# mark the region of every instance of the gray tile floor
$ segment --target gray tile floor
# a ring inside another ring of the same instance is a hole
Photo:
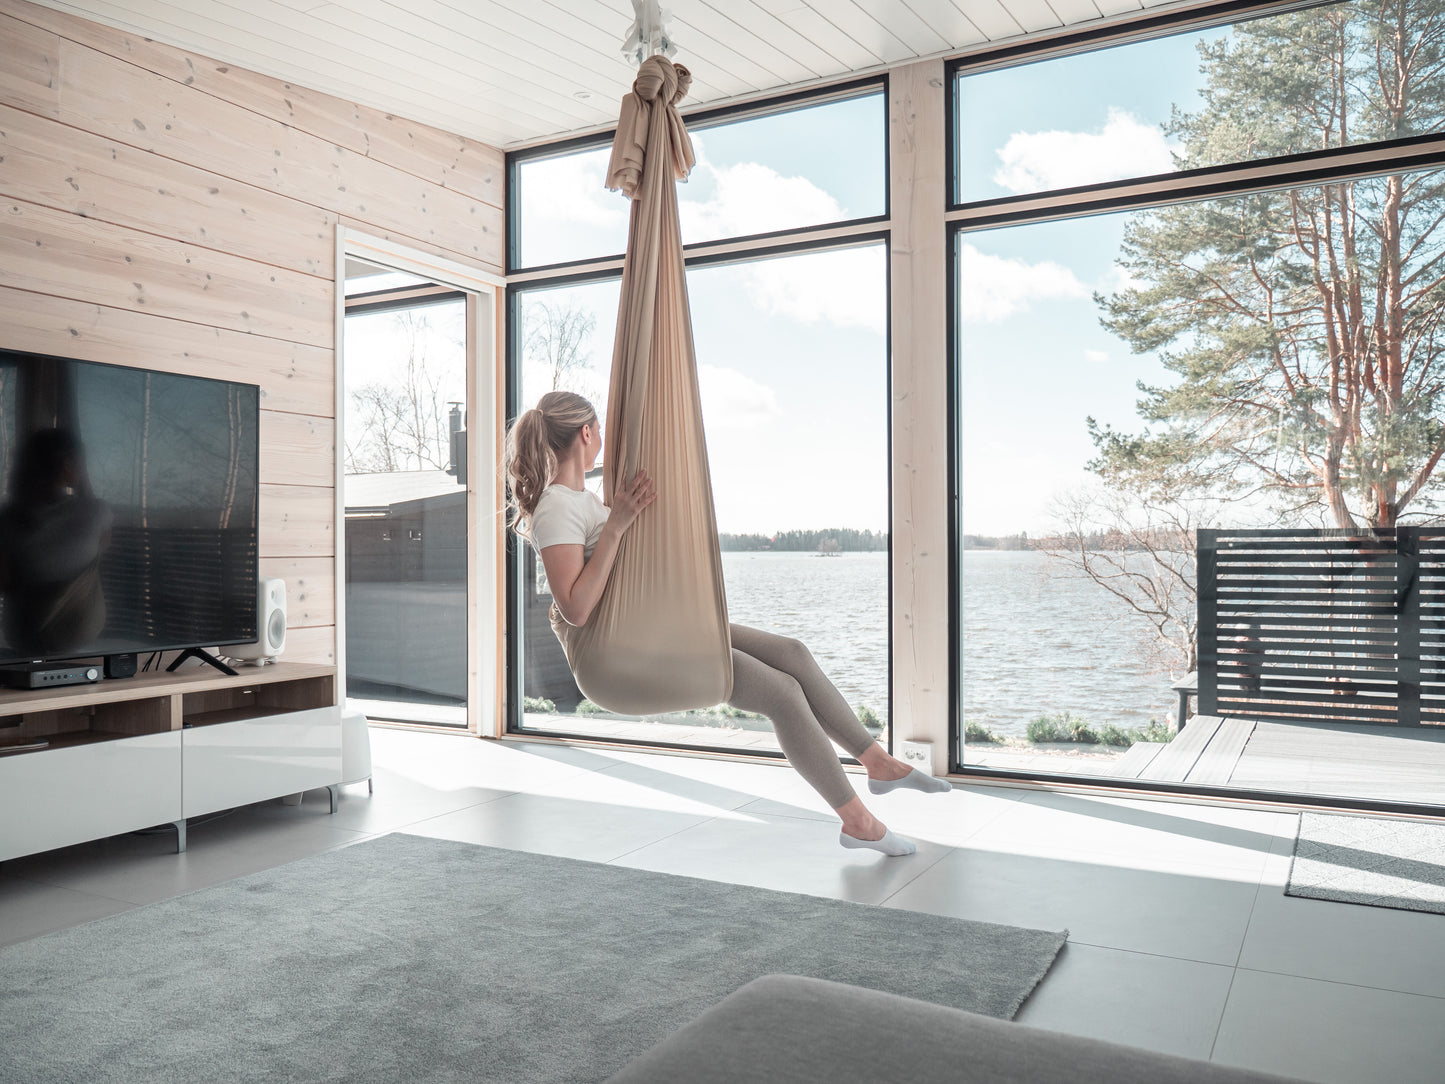
[[[1295,817],[1283,813],[985,788],[959,788],[949,795],[893,794],[868,800],[888,823],[918,841],[919,853],[901,860],[841,849],[828,810],[788,767],[534,744],[502,743],[373,727],[374,795],[363,784],[347,787],[334,816],[322,792],[309,793],[300,807],[266,802],[190,828],[188,853],[175,855],[173,834],[128,835],[0,864],[0,945],[28,939],[388,832],[403,831],[970,918],[1071,931],[1069,945],[1018,1018],[1025,1023],[1324,1082],[1445,1082],[1445,916],[1284,897]]]

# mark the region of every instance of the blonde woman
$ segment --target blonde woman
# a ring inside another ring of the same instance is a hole
[[[582,483],[603,448],[597,414],[588,400],[572,392],[552,391],[516,419],[508,433],[503,464],[510,484],[511,527],[537,549],[561,618],[576,626],[584,625],[599,602],[625,532],[658,497],[645,470],[623,483],[610,509]],[[892,857],[914,853],[914,843],[892,832],[867,809],[849,783],[831,743],[835,742],[865,766],[873,794],[905,787],[934,793],[951,790],[950,783],[927,775],[894,758],[873,739],[800,641],[733,623],[730,627],[734,683],[729,705],[769,717],[786,758],[841,819],[840,843],[845,847],[874,849]]]

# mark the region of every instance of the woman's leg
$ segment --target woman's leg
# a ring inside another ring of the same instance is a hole
[[[843,821],[843,835],[839,840],[848,846],[867,846],[895,856],[914,852],[913,844],[894,836],[868,811],[849,783],[832,744],[819,723],[798,680],[736,647],[732,651],[734,682],[730,704],[741,709],[761,713],[771,720],[782,750],[792,766],[825,799]]]
[[[838,690],[822,671],[807,646],[798,640],[730,622],[730,633],[733,647],[794,678],[800,686],[813,714],[825,733],[851,756],[859,757],[877,744]]]
[[[772,722],[784,755],[804,779],[836,810],[857,798],[842,769],[835,749],[813,713],[803,689],[797,680],[738,647],[736,641],[732,653],[734,681],[729,705],[764,715]]]
[[[900,786],[928,792],[945,792],[951,790],[949,783],[918,772],[889,753],[869,734],[839,691],[823,672],[808,647],[799,640],[730,622],[730,634],[733,647],[794,678],[802,689],[814,717],[828,737],[860,761],[866,770],[873,793],[885,793]]]

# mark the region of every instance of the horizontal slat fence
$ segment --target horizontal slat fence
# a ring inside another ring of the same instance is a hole
[[[1402,726],[1445,724],[1445,526],[1359,530],[1198,530],[1199,710],[1203,715],[1233,715]]]

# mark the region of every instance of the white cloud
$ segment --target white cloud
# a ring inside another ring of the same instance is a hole
[[[973,245],[964,244],[961,251],[959,293],[961,315],[966,322],[996,323],[1027,309],[1034,303],[1049,300],[1090,297],[1088,290],[1068,268],[1050,261],[1033,264],[979,252]]]
[[[761,310],[807,323],[821,323],[836,327],[855,327],[882,334],[886,327],[886,293],[882,269],[883,251],[878,246],[807,254],[746,265],[746,287],[750,300]]]
[[[1097,132],[1046,131],[1014,133],[997,153],[1003,164],[992,179],[1012,192],[1029,192],[1083,185],[1129,176],[1141,176],[1172,172],[1171,146],[1160,129],[1143,123],[1127,111],[1111,108],[1103,128]]]
[[[704,414],[704,425],[709,432],[758,429],[781,417],[782,412],[773,389],[756,381],[737,370],[700,363],[698,367],[700,393]]]
[[[1115,263],[1100,281],[1098,290],[1101,294],[1108,295],[1126,292],[1130,290],[1142,290],[1148,288],[1151,284],[1146,280],[1135,277],[1130,270]]]
[[[711,183],[713,195],[705,201],[691,201],[681,189],[679,212],[685,238],[694,241],[761,233],[842,218],[843,212],[836,199],[804,177],[784,176],[767,166],[752,161],[716,168],[700,157],[693,174],[694,183]]]
[[[590,154],[566,156],[540,161],[526,168],[525,182],[527,206],[537,209],[539,222],[557,222],[595,226],[616,226],[620,220],[624,227],[631,209],[629,201],[617,193],[609,191],[604,186],[607,156],[599,152]]]
[[[1108,360],[1109,356],[1107,352],[1095,349],[1086,349],[1084,352],[1085,359],[1090,362],[1100,363]]]

